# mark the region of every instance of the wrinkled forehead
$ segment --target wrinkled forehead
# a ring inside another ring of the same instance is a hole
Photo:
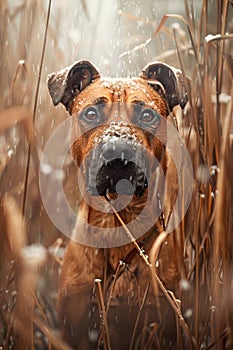
[[[72,109],[72,113],[76,113],[88,106],[104,103],[103,104],[109,103],[122,108],[131,104],[140,104],[148,108],[152,108],[162,115],[167,115],[167,107],[166,102],[163,97],[156,92],[153,88],[146,83],[144,79],[138,78],[124,78],[126,79],[118,78],[113,79],[109,78],[100,78],[95,81],[78,95],[74,100]]]

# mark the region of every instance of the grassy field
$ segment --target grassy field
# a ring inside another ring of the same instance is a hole
[[[66,116],[63,108],[54,109],[49,98],[46,84],[47,74],[74,61],[65,53],[75,39],[78,50],[81,43],[77,36],[68,35],[64,43],[58,38],[62,31],[62,10],[51,11],[50,2],[22,0],[13,6],[10,1],[2,0],[0,4],[0,33],[1,37],[0,78],[0,238],[1,245],[0,264],[0,349],[69,349],[58,336],[59,328],[55,309],[58,281],[66,239],[55,227],[44,210],[40,195],[38,182],[39,160],[46,142],[55,128]],[[184,267],[179,298],[171,297],[165,292],[165,296],[174,307],[177,320],[177,340],[173,347],[179,349],[233,349],[233,132],[233,20],[233,2],[221,0],[211,1],[202,0],[200,14],[197,18],[192,2],[184,1],[185,15],[167,15],[160,19],[160,23],[152,24],[152,40],[148,43],[149,36],[141,36],[137,31],[138,41],[133,39],[123,56],[128,62],[132,58],[136,65],[143,59],[145,51],[162,40],[166,42],[150,60],[160,60],[178,67],[191,78],[192,87],[187,108],[183,114],[176,108],[174,114],[178,121],[179,130],[190,153],[194,171],[194,188],[189,210],[177,229],[182,238],[178,254]],[[79,198],[79,192],[75,181],[75,167],[68,156],[66,162],[70,175],[64,177],[64,187],[71,204],[76,209]],[[78,5],[79,16],[89,23],[91,10],[84,0]],[[118,14],[134,25],[138,21],[148,24],[144,18],[136,18],[122,11]],[[93,38],[87,51],[89,56],[93,45]],[[96,20],[91,32],[100,23]],[[134,42],[144,45],[136,47]]]

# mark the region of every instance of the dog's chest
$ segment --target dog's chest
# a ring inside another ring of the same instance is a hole
[[[149,268],[145,264],[137,252],[134,255],[134,249],[128,251],[126,247],[124,254],[115,250],[109,251],[108,264],[114,269],[114,273],[108,276],[108,289],[107,294],[111,294],[112,304],[116,304],[120,301],[126,301],[130,304],[140,304],[142,300],[146,290],[150,283],[150,273]],[[120,255],[126,259],[119,259]]]

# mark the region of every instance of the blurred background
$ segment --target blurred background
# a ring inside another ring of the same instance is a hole
[[[188,269],[183,279],[188,282],[190,298],[184,293],[184,300],[187,304],[187,322],[198,347],[207,348],[232,348],[233,292],[232,270],[233,196],[232,170],[233,148],[232,112],[233,46],[232,36],[233,28],[233,10],[232,1],[220,0],[133,0],[70,0],[65,2],[61,0],[0,0],[0,239],[1,243],[0,262],[0,346],[5,349],[48,348],[52,345],[65,349],[62,343],[57,344],[53,331],[58,328],[55,309],[57,286],[66,240],[49,219],[42,205],[38,182],[39,161],[47,140],[58,124],[68,116],[63,106],[53,107],[47,88],[47,77],[49,73],[56,71],[80,59],[90,60],[99,70],[102,76],[137,76],[145,65],[154,60],[160,60],[181,69],[191,78],[193,85],[190,103],[184,115],[179,110],[181,134],[184,138],[193,162],[195,182],[193,198],[186,222],[180,225],[183,239],[180,256]],[[77,211],[79,198],[75,167],[69,155],[67,155],[62,176],[65,191],[73,208]],[[204,316],[202,308],[203,302],[206,306]]]

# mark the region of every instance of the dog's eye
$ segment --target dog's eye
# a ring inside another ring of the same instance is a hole
[[[84,113],[83,113],[82,117],[85,121],[89,122],[96,121],[98,118],[98,114],[97,110],[93,107],[89,107],[89,109],[88,107]]]
[[[149,109],[146,109],[141,113],[140,120],[141,123],[150,124],[155,124],[159,125],[160,123],[160,115],[154,111]]]

